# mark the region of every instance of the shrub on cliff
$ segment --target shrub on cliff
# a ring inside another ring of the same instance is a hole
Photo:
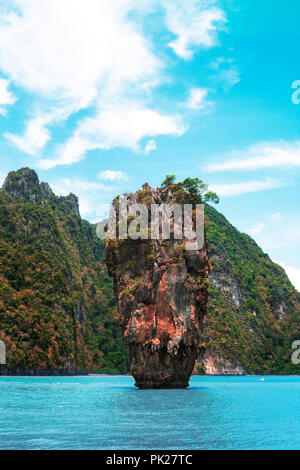
[[[178,203],[184,203],[201,204],[207,202],[219,203],[219,198],[216,193],[212,191],[208,191],[208,185],[204,183],[201,179],[197,178],[192,178],[188,177],[181,182],[176,183],[176,176],[172,174],[173,175],[166,175],[166,176],[161,185],[162,188],[167,188],[171,190],[174,194]]]

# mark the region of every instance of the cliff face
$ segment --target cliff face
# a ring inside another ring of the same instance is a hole
[[[206,375],[244,375],[248,372],[237,362],[235,362],[231,359],[227,359],[223,357],[208,349],[202,357],[201,360],[203,364],[205,371]]]
[[[77,197],[72,194],[66,197],[57,197],[47,183],[40,183],[35,172],[27,168],[9,174],[0,193],[0,340],[4,341],[6,346],[6,365],[0,365],[0,374],[39,374],[72,374],[82,372],[125,372],[125,356],[118,324],[115,298],[112,287],[112,281],[108,276],[104,261],[104,246],[97,237],[94,228],[80,217]]]
[[[207,308],[208,312],[203,328],[203,340],[206,345],[205,355],[197,361],[195,372],[211,374],[242,374],[247,373],[264,374],[299,374],[299,367],[291,362],[292,342],[300,337],[300,294],[291,284],[283,269],[272,261],[248,235],[240,232],[228,222],[224,216],[208,204],[205,208],[206,230],[212,267]]]
[[[185,239],[173,240],[171,228],[171,240],[107,240],[107,249],[106,256],[109,273],[113,278],[115,291],[118,299],[119,311],[126,349],[132,373],[136,381],[136,385],[141,388],[182,388],[187,387],[195,362],[201,350],[201,331],[206,308],[208,289],[208,277],[210,268],[206,240],[201,250],[191,251],[185,249]],[[171,190],[158,188],[156,191],[146,184],[142,191],[124,196],[128,198],[128,205],[142,203],[146,205],[176,202]],[[117,208],[118,200],[116,199],[113,204]]]

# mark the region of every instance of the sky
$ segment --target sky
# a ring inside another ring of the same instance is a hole
[[[0,185],[9,171],[28,166],[36,170],[41,181],[48,181],[56,194],[66,195],[70,192],[79,195],[81,217],[95,223],[106,215],[108,206],[115,195],[137,190],[146,181],[153,187],[159,186],[166,174],[175,174],[179,181],[189,176],[202,178],[221,198],[217,207],[238,230],[249,234],[273,260],[283,266],[295,286],[300,290],[300,70],[299,25],[300,3],[296,0],[175,0],[0,0]]]

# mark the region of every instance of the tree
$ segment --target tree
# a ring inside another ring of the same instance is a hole
[[[163,182],[162,183],[162,187],[165,188],[175,183],[176,177],[174,174],[167,174]]]
[[[208,191],[208,185],[204,183],[201,179],[197,178],[192,178],[188,177],[182,182],[176,184],[176,190],[178,194],[179,190],[182,194],[183,190],[188,192],[191,197],[192,201],[200,204],[206,202],[212,202],[218,205],[219,201],[219,198],[216,193],[212,191]],[[176,176],[172,174],[171,175],[167,175],[162,183],[162,188],[171,187],[175,184]]]
[[[208,191],[208,192],[204,194],[204,201],[207,202],[212,202],[216,204],[217,204],[221,201],[220,200],[218,196],[215,192],[211,191]]]

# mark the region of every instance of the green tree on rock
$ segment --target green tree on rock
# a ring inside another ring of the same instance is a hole
[[[162,187],[171,189],[176,191],[177,195],[181,195],[182,197],[184,191],[188,192],[192,202],[200,204],[206,202],[212,202],[218,205],[219,201],[219,198],[216,193],[212,191],[208,191],[208,185],[204,183],[201,179],[197,178],[192,178],[188,177],[181,182],[175,183],[177,177],[173,174],[168,174],[165,178],[162,183]],[[183,197],[182,201],[187,202]]]

